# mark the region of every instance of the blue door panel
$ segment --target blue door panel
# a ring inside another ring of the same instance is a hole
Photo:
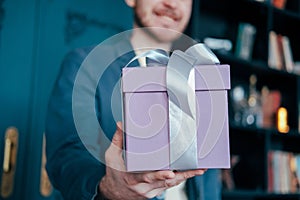
[[[26,1],[14,0],[4,0],[2,7],[4,8],[4,15],[0,37],[0,115],[0,165],[3,161],[4,134],[7,127],[12,126],[18,127],[20,138],[14,192],[8,199],[26,199],[30,200],[51,199],[62,199],[56,190],[48,198],[40,194],[40,184],[42,145],[47,105],[50,94],[61,63],[65,54],[73,48],[98,44],[106,38],[131,27],[132,14],[123,1],[114,2],[112,7],[111,1],[103,0],[31,0]],[[3,171],[0,167],[0,177]]]
[[[1,101],[0,108],[0,119],[1,163],[2,165],[3,158],[4,136],[6,128],[13,126],[19,130],[19,135],[17,165],[14,182],[14,187],[13,194],[7,199],[21,199],[20,196],[24,191],[17,185],[24,183],[24,174],[26,174],[26,163],[24,162],[26,143],[28,139],[27,135],[29,130],[28,124],[30,120],[30,104],[32,97],[31,87],[33,52],[27,48],[32,46],[34,39],[34,15],[35,5],[33,1],[4,1],[2,6],[5,11],[3,21],[2,23],[0,49],[0,96]],[[0,176],[2,176],[2,166],[0,169]]]

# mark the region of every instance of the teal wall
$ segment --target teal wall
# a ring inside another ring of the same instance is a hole
[[[97,44],[106,38],[131,27],[132,13],[123,1],[91,0],[29,0],[25,1],[19,0],[0,0],[0,5],[4,12],[0,12],[0,133],[0,167],[3,161],[4,136],[6,128],[12,126],[18,128],[20,137],[18,150],[17,169],[13,195],[6,199],[26,199],[30,200],[43,199],[59,199],[55,192],[48,198],[42,197],[39,192],[42,138],[44,129],[44,124],[48,99],[62,60],[65,54],[73,48]],[[1,166],[0,173],[1,178],[2,172]]]

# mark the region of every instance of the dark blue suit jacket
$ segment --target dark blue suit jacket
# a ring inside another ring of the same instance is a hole
[[[96,159],[88,152],[78,136],[74,121],[72,110],[72,93],[76,76],[81,64],[94,47],[77,49],[69,53],[64,60],[49,102],[49,105],[46,124],[46,139],[47,143],[46,147],[47,159],[47,163],[46,167],[51,181],[54,187],[60,191],[65,199],[92,199],[96,191],[97,184],[105,174],[105,165],[100,162]],[[133,51],[116,59],[105,71],[99,81],[95,96],[90,98],[95,98],[95,109],[98,120],[103,131],[107,138],[111,139],[116,129],[116,121],[121,121],[121,101],[120,97],[113,99],[111,97],[115,86],[118,87],[117,83],[121,75],[121,70],[135,55]],[[220,187],[218,171],[214,170],[208,170],[204,176],[193,178],[188,180],[186,186],[187,192],[189,199],[216,200],[220,199]],[[121,51],[122,45],[127,45],[132,49],[128,40],[124,39],[106,47],[107,49],[106,53],[116,55]],[[104,153],[109,144],[101,143],[100,139],[99,146],[101,146],[102,158],[104,157]],[[113,114],[111,108],[111,103],[117,112]],[[137,62],[130,64],[133,66],[138,66]],[[88,90],[85,95],[92,95]],[[99,67],[106,67],[99,64]]]

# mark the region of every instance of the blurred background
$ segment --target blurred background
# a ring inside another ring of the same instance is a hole
[[[223,170],[220,179],[223,183],[222,200],[300,200],[300,62],[300,0],[194,0],[192,19],[186,33],[199,42],[203,42],[211,48],[223,64],[230,64],[231,89],[228,93],[229,101],[229,129],[230,133],[231,169]],[[44,167],[46,159],[44,155],[44,134],[45,118],[48,100],[62,61],[65,55],[74,48],[95,45],[109,37],[131,28],[132,22],[132,10],[125,5],[124,0],[12,0],[0,0],[0,200],[62,200],[59,192],[53,189],[49,181]]]
[[[25,1],[17,0],[0,0],[0,109],[0,161],[1,165],[0,172],[2,179],[0,199],[21,199],[36,200],[45,198],[54,199],[60,199],[58,193],[52,190],[42,169],[43,136],[47,103],[62,61],[66,53],[74,48],[98,44],[110,36],[131,28],[132,13],[122,0],[113,2],[105,0],[34,0]],[[10,153],[16,155],[16,159],[9,162],[7,173],[3,173],[5,166],[1,167],[4,160],[4,149],[11,145]],[[7,143],[6,134],[11,134],[12,144]],[[18,135],[18,139],[14,138]]]

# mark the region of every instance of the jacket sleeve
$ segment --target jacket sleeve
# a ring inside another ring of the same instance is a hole
[[[105,166],[93,157],[86,149],[80,140],[75,127],[72,111],[72,93],[76,74],[83,60],[91,49],[78,49],[68,54],[62,64],[61,70],[49,100],[45,131],[46,135],[46,147],[47,161],[46,168],[51,182],[56,189],[58,189],[66,200],[85,199],[92,199],[95,193],[95,189],[100,180],[105,175]]]

